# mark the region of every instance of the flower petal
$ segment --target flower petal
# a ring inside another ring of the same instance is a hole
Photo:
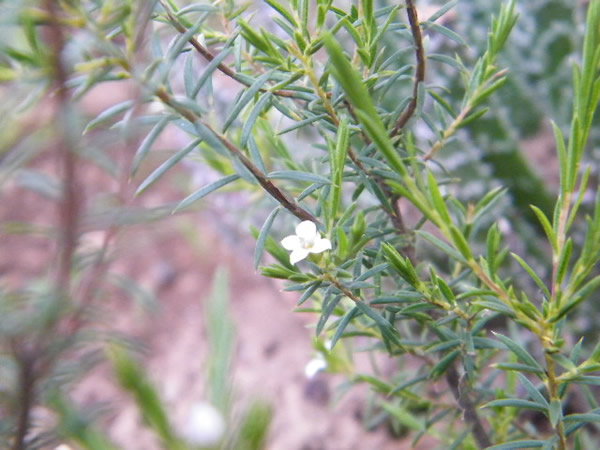
[[[296,230],[296,234],[301,238],[307,241],[313,241],[317,235],[317,229],[315,224],[311,221],[307,221],[303,221],[297,225]]]
[[[311,254],[312,253],[320,253],[332,249],[332,245],[329,239],[323,238],[319,238],[310,249]]]
[[[307,257],[309,253],[309,250],[302,248],[295,248],[290,255],[290,263],[293,265]]]
[[[291,235],[286,237],[281,241],[281,244],[286,250],[291,251],[295,250],[301,246],[300,238],[295,235]]]

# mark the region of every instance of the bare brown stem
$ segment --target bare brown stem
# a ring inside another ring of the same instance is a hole
[[[456,368],[453,363],[446,371],[446,380],[457,403],[463,412],[465,421],[471,425],[473,436],[479,448],[484,449],[490,447],[492,444],[483,425],[483,424],[477,413],[476,406],[466,393],[461,392],[460,384],[460,378]]]
[[[45,0],[45,8],[49,16],[56,19],[49,22],[48,27],[48,39],[52,52],[50,57],[53,71],[59,125],[57,128],[59,132],[58,142],[60,155],[60,170],[63,182],[63,194],[59,209],[59,227],[61,238],[57,248],[58,255],[57,259],[58,263],[56,278],[58,291],[64,295],[69,289],[72,258],[77,244],[79,206],[80,200],[76,169],[76,152],[71,144],[67,130],[68,112],[70,108],[70,100],[66,88],[67,74],[62,59],[62,53],[64,46],[64,36],[62,26],[58,18],[59,13],[56,9],[56,3],[51,0]]]
[[[215,56],[211,51],[206,48],[197,40],[193,37],[189,37],[189,42],[195,50],[209,62],[214,60]],[[220,62],[217,67],[218,70],[227,76],[240,83],[246,86],[249,86],[248,82],[240,77],[238,74],[226,65]],[[161,2],[166,12],[169,21],[178,32],[182,34],[188,31],[185,27],[171,12],[166,5]],[[286,90],[275,90],[271,93],[280,97],[299,98],[297,92]],[[259,92],[265,92],[268,90],[262,87]]]
[[[170,95],[163,89],[159,89],[154,93],[161,101],[175,110],[192,123],[200,123],[205,127],[222,143],[232,156],[236,158],[248,169],[263,188],[267,192],[285,208],[301,220],[309,220],[315,223],[319,223],[318,219],[301,207],[290,197],[267,178],[265,174],[253,164],[251,160],[246,156],[242,150],[237,147],[224,136],[212,129],[209,125],[205,123],[191,111],[174,102]]]
[[[26,447],[26,438],[30,425],[30,415],[34,400],[34,395],[35,377],[33,368],[34,360],[27,352],[19,351],[15,346],[14,350],[19,368],[19,392],[18,396],[19,402],[19,410],[17,420],[17,427],[12,448],[14,450],[24,450]]]
[[[426,63],[424,51],[422,34],[415,5],[414,0],[406,0],[406,8],[412,36],[415,44],[416,66],[412,97],[409,103],[399,117],[394,128],[391,133],[391,137],[398,135],[412,116],[416,109],[418,92],[420,83],[424,82]]]

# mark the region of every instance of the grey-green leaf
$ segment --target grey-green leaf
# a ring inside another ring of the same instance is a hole
[[[233,174],[220,179],[214,182],[207,185],[195,192],[190,195],[180,202],[172,212],[175,213],[189,206],[196,201],[218,189],[240,178],[238,174]]]
[[[168,115],[161,118],[157,124],[155,125],[142,142],[136,152],[133,159],[131,170],[131,176],[135,175],[141,163],[150,150],[152,146],[156,140],[160,135],[166,126],[171,120],[175,119],[175,116]]]
[[[258,268],[263,251],[266,240],[272,226],[273,222],[277,215],[280,210],[280,206],[278,206],[270,213],[262,227],[259,234],[256,245],[255,249],[254,258],[254,265],[255,269]]]
[[[514,341],[506,336],[495,332],[491,332],[510,350],[524,363],[530,366],[538,368],[542,370],[541,366],[538,363],[526,350]]]
[[[171,168],[197,147],[201,141],[200,139],[196,139],[185,147],[171,156],[162,164],[151,173],[139,186],[135,193],[136,196],[140,194],[162,176]]]
[[[273,71],[272,70],[265,73],[255,80],[254,82],[248,89],[241,97],[240,99],[235,105],[231,111],[223,126],[223,131],[226,131],[228,128],[239,115],[242,110],[251,100],[258,91],[262,88],[272,75]]]
[[[320,184],[330,184],[330,180],[322,176],[313,173],[300,171],[286,170],[280,171],[275,171],[268,174],[268,179],[282,179],[286,180],[308,182]]]

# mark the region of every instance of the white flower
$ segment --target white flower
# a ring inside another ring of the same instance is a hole
[[[318,357],[311,359],[306,365],[304,370],[306,378],[310,379],[314,377],[318,373],[325,370],[327,367],[327,363],[321,354],[319,354]]]
[[[311,253],[320,253],[327,250],[332,250],[330,239],[322,238],[314,223],[310,221],[304,221],[296,226],[296,235],[291,235],[284,238],[281,243],[286,250],[291,251],[290,258],[290,263],[295,264],[305,258]]]
[[[219,411],[209,403],[205,402],[199,402],[192,406],[182,433],[184,437],[190,444],[207,447],[216,445],[220,442],[224,435],[226,430],[226,424],[224,419]]]

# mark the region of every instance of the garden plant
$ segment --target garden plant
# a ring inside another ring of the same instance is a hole
[[[0,3],[5,38],[0,47],[0,85],[6,101],[0,122],[0,181],[4,193],[14,181],[54,200],[59,220],[52,228],[25,223],[3,223],[2,237],[33,233],[55,244],[55,256],[46,274],[12,288],[2,285],[0,331],[1,358],[0,447],[22,449],[66,442],[85,448],[114,448],[91,416],[81,417],[67,395],[69,383],[87,370],[73,370],[72,356],[88,355],[90,366],[107,357],[123,387],[133,395],[148,426],[156,432],[164,448],[195,448],[172,428],[167,410],[123,343],[92,332],[95,308],[101,307],[105,285],[115,282],[135,295],[135,288],[110,276],[111,245],[120,228],[176,214],[187,214],[218,196],[241,191],[249,205],[237,213],[253,226],[243,230],[256,238],[253,263],[262,276],[284,280],[284,290],[298,293],[297,311],[314,315],[315,347],[323,357],[325,370],[347,377],[341,390],[367,383],[374,395],[366,426],[384,424],[416,444],[423,438],[445,449],[598,448],[600,345],[594,317],[599,311],[600,210],[598,105],[600,98],[600,1],[452,1],[425,9],[420,1],[262,0],[258,2],[158,0],[31,0]],[[187,163],[208,168],[216,178],[177,202],[127,215],[126,202],[150,194],[160,179]],[[239,430],[214,448],[261,448],[270,412],[261,405],[251,408]],[[77,174],[82,161],[97,166],[117,182],[115,198],[90,204],[81,201],[87,180]],[[92,118],[79,113],[82,98],[106,84],[125,83],[131,95]],[[532,168],[519,142],[545,130],[554,139],[547,167]],[[212,313],[214,352],[222,352],[221,379],[231,353],[227,313]],[[187,141],[158,164],[149,163],[155,143],[170,129]],[[47,136],[52,134],[58,170],[51,176],[28,166],[44,149]],[[22,115],[51,103],[53,110],[50,129],[20,122]],[[99,220],[103,238],[101,249],[89,255],[81,243]],[[58,418],[51,427],[37,427],[32,412],[39,404],[51,409]],[[358,351],[371,355],[371,372],[353,363]],[[134,149],[117,155],[108,149],[116,138]],[[394,371],[380,371],[382,361],[393,361]],[[232,399],[223,394],[214,400],[221,408]]]

